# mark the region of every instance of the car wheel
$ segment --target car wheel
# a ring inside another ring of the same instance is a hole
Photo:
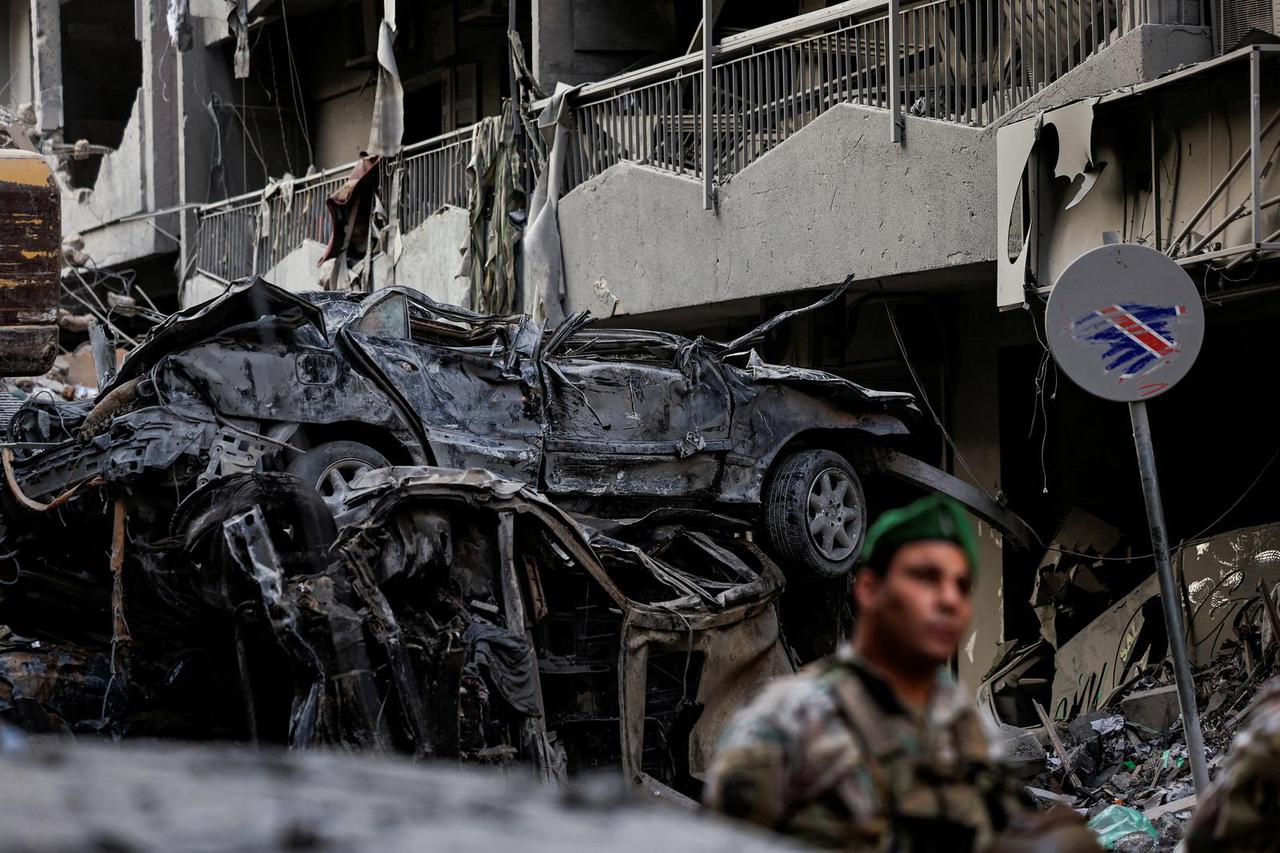
[[[766,534],[784,570],[796,570],[813,577],[834,577],[847,573],[854,565],[865,534],[867,520],[864,493],[857,473],[843,456],[828,450],[806,450],[794,453],[780,463],[767,486],[763,508]]]
[[[379,452],[373,448],[355,441],[339,440],[319,444],[292,460],[287,467],[286,471],[313,486],[332,513],[336,514],[350,490],[350,485],[356,476],[366,471],[390,466],[390,462]]]

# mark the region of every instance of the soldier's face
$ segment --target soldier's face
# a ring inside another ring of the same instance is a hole
[[[934,666],[944,664],[955,654],[972,617],[971,572],[964,550],[952,542],[939,540],[910,543],[897,549],[885,574],[881,577],[866,569],[859,573],[855,587],[860,620],[867,620],[867,628],[875,632],[879,641],[900,651],[905,663]]]

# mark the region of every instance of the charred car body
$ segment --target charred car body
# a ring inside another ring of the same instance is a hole
[[[345,745],[488,762],[530,761],[548,777],[594,765],[621,766],[629,776],[695,793],[705,758],[728,714],[760,680],[794,668],[792,645],[783,641],[780,565],[744,535],[754,526],[791,572],[836,576],[851,565],[866,521],[860,474],[884,472],[950,492],[1014,536],[1018,529],[977,490],[888,447],[913,411],[910,395],[871,391],[824,372],[763,364],[750,347],[787,313],[728,345],[653,332],[591,329],[577,316],[547,335],[523,316],[487,317],[433,303],[405,290],[295,296],[257,279],[237,283],[216,300],[172,316],[131,354],[91,406],[31,400],[15,415],[3,457],[5,484],[0,584],[0,715],[30,728]]]
[[[484,316],[432,302],[409,290],[392,288],[365,295],[326,293],[297,297],[256,278],[234,284],[221,297],[170,317],[129,357],[90,408],[36,400],[17,414],[10,428],[11,441],[47,448],[14,460],[6,476],[19,499],[41,504],[95,479],[124,484],[150,474],[180,495],[224,475],[282,469],[310,482],[336,508],[357,473],[394,464],[425,464],[458,469],[477,467],[532,485],[566,507],[616,514],[616,506],[709,505],[756,522],[786,570],[831,577],[851,568],[866,525],[866,504],[859,474],[880,470],[956,495],[981,516],[1016,534],[1019,525],[976,489],[890,448],[886,441],[906,435],[915,410],[910,394],[874,391],[825,372],[764,364],[750,347],[795,312],[786,312],[728,345],[656,332],[589,328],[580,314],[546,335],[525,316]],[[830,303],[839,290],[806,310]]]
[[[208,737],[283,743],[300,748],[325,744],[494,764],[529,762],[547,779],[595,766],[622,767],[629,778],[694,793],[719,730],[746,690],[793,667],[779,629],[777,603],[783,576],[765,554],[736,535],[742,523],[694,509],[660,511],[627,523],[572,518],[524,485],[483,472],[414,467],[376,470],[357,477],[334,517],[312,489],[287,473],[237,474],[198,488],[170,521],[168,537],[116,539],[112,563],[128,581],[73,566],[26,572],[0,608],[0,618],[24,629],[0,637],[0,719],[49,732],[110,730],[122,735]]]

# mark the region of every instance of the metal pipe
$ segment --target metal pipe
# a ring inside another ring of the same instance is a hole
[[[1251,157],[1252,149],[1252,144],[1249,150],[1243,152],[1196,212],[1186,223],[1176,238],[1167,243],[1170,249],[1179,245],[1199,220],[1213,204],[1229,183]],[[1253,138],[1259,141],[1269,133],[1280,120],[1280,110],[1277,110],[1264,127],[1259,130],[1253,124]]]
[[[1250,119],[1251,123],[1250,156],[1252,211],[1252,234],[1254,244],[1262,242],[1261,219],[1259,215],[1260,175],[1261,166],[1259,157],[1261,112],[1261,53],[1255,46],[1250,53]]]
[[[890,141],[894,143],[902,143],[902,119],[899,91],[901,84],[901,24],[898,0],[888,0],[888,86],[890,102],[889,106],[891,116]]]
[[[1206,246],[1210,241],[1246,212],[1246,208],[1250,205],[1250,200],[1245,200],[1236,209],[1221,221],[1188,250],[1187,256],[1193,256]],[[1259,212],[1280,203],[1280,196],[1275,196],[1257,206]]]
[[[250,743],[256,748],[259,744],[259,733],[255,701],[252,686],[251,675],[241,621],[238,615],[233,620],[233,637],[241,686],[242,700],[244,707],[246,727],[249,735]]]
[[[702,137],[701,143],[703,174],[704,210],[711,210],[713,206],[713,180],[711,138],[712,63],[713,33],[713,0],[703,0],[702,51],[703,55],[702,64],[703,73],[701,115]]]
[[[1150,139],[1150,155],[1152,190],[1154,234],[1154,248],[1158,251],[1162,250],[1161,244],[1162,236],[1161,221],[1163,214],[1162,210],[1160,186],[1161,185],[1157,145],[1157,113],[1153,107],[1149,115]]]
[[[1167,534],[1145,401],[1129,403],[1134,440],[1146,507],[1152,545],[1161,593],[1161,599],[1188,752],[1196,792],[1203,797],[1209,783],[1209,779],[1194,683],[1189,660],[1182,610],[1169,552]]]

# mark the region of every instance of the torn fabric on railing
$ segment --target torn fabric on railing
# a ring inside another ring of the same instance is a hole
[[[523,243],[525,258],[522,291],[526,308],[537,321],[544,321],[549,328],[558,325],[564,318],[563,298],[565,293],[564,265],[558,221],[558,201],[564,190],[572,117],[568,102],[577,88],[559,82],[550,102],[539,117],[538,125],[549,148],[548,166],[539,177],[529,207],[529,224]]]
[[[509,114],[505,110],[498,116],[485,118],[474,126],[471,143],[472,152],[466,171],[469,224],[467,241],[462,248],[463,258],[459,275],[469,278],[470,308],[487,313],[505,314],[516,310],[515,252],[521,233],[521,223],[516,221],[524,211],[524,197],[518,183],[520,170],[519,151],[515,148]]]
[[[366,245],[369,239],[378,188],[380,157],[366,155],[355,167],[345,184],[325,200],[332,228],[329,243],[319,263],[335,260],[334,268],[327,282],[326,289],[333,289],[344,274],[347,256],[364,257]]]
[[[193,35],[190,17],[190,0],[168,0],[166,13],[167,26],[171,41],[178,51],[185,51],[191,49],[193,42]]]
[[[404,94],[393,49],[394,21],[383,20],[380,24],[377,52],[378,68],[373,112],[367,149],[369,154],[388,157],[393,156],[401,150],[404,131]]]
[[[228,14],[228,22],[230,30],[236,37],[236,42],[234,54],[234,79],[245,79],[249,77],[250,59],[250,49],[248,37],[248,8],[249,0],[232,0],[233,5]]]

